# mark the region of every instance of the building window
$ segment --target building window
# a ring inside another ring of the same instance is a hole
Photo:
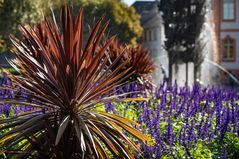
[[[236,56],[235,57],[236,53],[236,44],[235,39],[232,38],[228,36],[229,37],[225,37],[227,38],[223,39],[222,44],[223,42],[223,61],[234,61]]]
[[[142,41],[147,42],[147,29],[146,31],[145,29],[143,38],[144,40]]]
[[[235,18],[235,0],[223,0],[223,20],[234,20]]]
[[[148,32],[149,36],[148,40],[149,38],[149,41],[152,41],[152,31],[150,29]]]
[[[154,41],[157,41],[157,27],[156,29],[155,27],[153,35],[154,33],[153,37],[154,35]]]

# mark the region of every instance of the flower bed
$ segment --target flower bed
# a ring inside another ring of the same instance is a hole
[[[217,87],[207,88],[202,86],[196,85],[191,88],[187,86],[179,87],[176,84],[172,86],[162,82],[153,92],[151,88],[147,90],[154,93],[138,93],[138,96],[142,95],[150,97],[150,100],[136,103],[134,102],[121,103],[120,105],[114,105],[114,103],[106,105],[106,111],[111,111],[131,118],[137,120],[141,125],[142,131],[151,135],[155,140],[156,145],[152,146],[142,145],[143,154],[139,154],[145,158],[184,158],[188,157],[199,158],[237,158],[239,155],[239,117],[238,94],[234,89],[227,90]],[[137,91],[143,86],[132,84],[120,90],[126,92]],[[135,93],[133,96],[137,96]]]
[[[154,146],[141,145],[143,150],[141,154],[137,154],[135,158],[179,158],[190,157],[197,158],[201,157],[208,158],[236,158],[239,154],[239,117],[238,94],[234,89],[227,90],[215,87],[208,88],[197,85],[195,85],[191,88],[187,86],[181,87],[168,85],[164,82],[155,89],[149,86],[132,83],[123,88],[118,88],[116,93],[131,92],[128,97],[134,97],[142,96],[151,98],[147,101],[139,102],[125,102],[118,104],[112,103],[105,105],[105,111],[119,114],[138,121],[141,125],[141,131],[148,134],[152,135],[155,141]],[[1,104],[0,106],[1,116],[4,117],[12,116],[23,111],[30,111],[34,108],[30,106],[21,106],[17,105]],[[1,98],[14,95],[13,90],[1,90]],[[5,75],[1,81],[1,86],[7,86],[11,84],[10,80]],[[27,99],[27,92],[16,87],[19,93],[25,93]],[[142,91],[142,89],[146,90],[148,91]]]

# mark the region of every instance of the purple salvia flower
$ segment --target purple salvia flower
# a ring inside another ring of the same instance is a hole
[[[227,153],[226,149],[223,149],[221,157],[221,159],[227,159]]]

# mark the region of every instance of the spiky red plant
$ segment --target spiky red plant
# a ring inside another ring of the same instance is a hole
[[[64,159],[77,158],[110,158],[110,154],[117,158],[134,158],[132,152],[139,150],[137,145],[125,135],[125,132],[138,139],[145,142],[150,139],[135,129],[134,126],[138,124],[123,117],[99,111],[95,108],[108,102],[117,101],[118,99],[111,96],[105,96],[110,92],[130,75],[131,67],[125,68],[129,61],[121,59],[123,54],[118,54],[117,58],[113,59],[110,65],[106,65],[108,59],[105,52],[112,42],[114,37],[110,38],[105,44],[101,45],[101,39],[109,22],[106,23],[101,27],[102,18],[96,23],[83,50],[83,39],[82,25],[83,12],[81,8],[75,21],[67,5],[62,8],[60,19],[61,27],[57,26],[53,17],[48,19],[46,18],[40,24],[33,28],[20,26],[20,31],[24,40],[19,40],[12,36],[11,38],[16,50],[14,52],[17,58],[12,64],[20,67],[21,76],[13,76],[12,79],[14,83],[19,85],[28,91],[32,99],[30,103],[17,99],[11,100],[5,99],[5,102],[19,104],[30,104],[36,108],[34,111],[21,114],[12,118],[4,119],[0,119],[0,130],[10,130],[0,136],[1,153],[6,155],[10,158],[13,154],[17,154],[17,158],[60,158]],[[143,56],[138,59],[142,60]]]
[[[110,44],[108,55],[110,60],[114,60],[118,57],[123,53],[123,58],[120,59],[115,66],[116,67],[112,67],[112,70],[115,70],[121,63],[125,63],[126,61],[126,65],[125,66],[121,68],[120,72],[123,72],[129,68],[131,73],[128,79],[134,81],[138,78],[144,78],[150,75],[155,69],[154,63],[149,55],[148,51],[146,49],[142,49],[141,45],[138,45],[135,47],[124,46],[121,44],[116,40],[114,40],[112,44],[111,46]]]

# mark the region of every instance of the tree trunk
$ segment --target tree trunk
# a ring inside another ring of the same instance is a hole
[[[198,71],[198,68],[196,64],[194,64],[194,83],[198,82],[197,81],[198,76],[197,78]]]
[[[173,57],[169,56],[169,60],[168,65],[169,63],[168,68],[169,73],[168,71],[169,74],[168,75],[168,82],[171,83],[172,83],[172,73],[173,69],[172,71],[173,63],[172,58]]]
[[[188,62],[186,62],[186,84],[188,84]]]
[[[198,82],[197,80],[198,78],[200,82],[201,79],[201,75],[200,70],[201,72],[201,66],[199,65],[195,65],[194,63],[194,83]]]

